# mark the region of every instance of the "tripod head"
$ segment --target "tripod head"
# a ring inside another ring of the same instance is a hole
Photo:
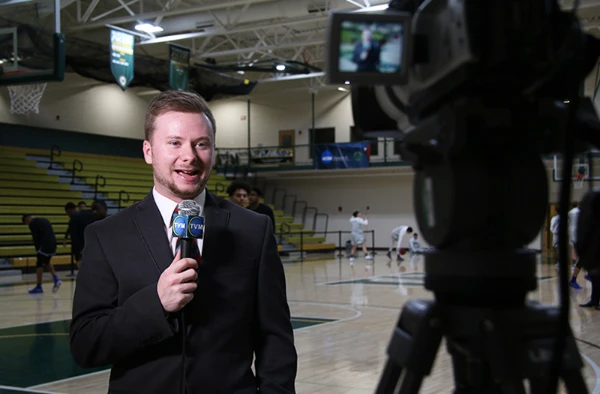
[[[570,168],[573,152],[583,152],[592,144],[600,147],[600,123],[591,100],[580,96],[580,87],[600,55],[600,42],[594,37],[584,34],[574,13],[561,10],[556,0],[392,0],[387,11],[379,13],[339,13],[330,15],[328,44],[328,82],[335,83],[351,82],[354,123],[365,137],[390,137],[402,142],[402,158],[411,162],[415,171],[414,186],[415,215],[423,237],[434,248],[425,254],[425,287],[434,293],[437,305],[451,307],[524,308],[527,293],[536,288],[536,252],[527,248],[542,229],[548,201],[548,181],[541,155],[565,151],[565,168]],[[375,36],[382,37],[380,43],[365,46],[379,49],[379,64],[369,69],[356,54],[365,51],[357,45],[350,56],[348,38],[368,29]],[[567,336],[568,324],[564,291],[557,355],[566,348],[559,338]],[[566,261],[566,224],[561,223],[561,260]],[[561,217],[566,217],[569,184],[562,189]],[[566,266],[561,269],[561,275],[566,276]]]

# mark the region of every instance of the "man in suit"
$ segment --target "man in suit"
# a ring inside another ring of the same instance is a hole
[[[354,48],[352,60],[357,66],[357,72],[378,72],[377,68],[380,62],[380,58],[381,48],[379,43],[372,38],[372,31],[368,28],[364,28],[362,32],[362,40]]]
[[[77,277],[71,328],[71,351],[76,363],[84,368],[112,365],[109,387],[110,393],[293,393],[297,367],[297,355],[294,345],[283,267],[279,257],[270,219],[210,194],[205,187],[214,164],[215,120],[205,101],[193,92],[168,91],[161,93],[150,102],[146,115],[143,151],[146,162],[153,167],[154,187],[146,198],[134,205],[87,227],[83,263]],[[175,207],[183,200],[196,200],[205,219],[204,238],[198,241],[200,259],[181,258],[171,237],[170,220]]]

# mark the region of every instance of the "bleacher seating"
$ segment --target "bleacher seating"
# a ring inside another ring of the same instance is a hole
[[[89,207],[95,198],[106,200],[110,215],[144,198],[152,188],[152,168],[141,159],[63,152],[59,157],[55,157],[51,169],[49,151],[8,147],[1,147],[0,160],[0,259],[7,258],[12,268],[19,268],[29,272],[35,268],[35,252],[29,229],[21,223],[22,214],[28,213],[47,218],[52,224],[58,240],[57,254],[53,259],[53,265],[58,266],[71,266],[70,245],[62,243],[69,219],[64,210],[64,205],[70,201],[76,204],[80,201],[85,201]],[[299,251],[301,245],[304,252],[317,251],[332,252],[336,244],[324,244],[324,237],[314,237],[314,230],[304,229],[302,223],[294,223],[294,218],[284,216],[283,211],[274,209],[277,226],[277,234],[282,234],[283,243],[279,247],[280,251]],[[208,190],[222,197],[227,197],[225,191],[229,183],[224,176],[213,173],[207,185]],[[76,169],[74,176],[72,171],[74,160]],[[283,234],[281,226],[285,223],[286,228]]]

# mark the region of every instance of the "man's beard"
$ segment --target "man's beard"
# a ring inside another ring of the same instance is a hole
[[[171,179],[165,180],[160,174],[154,173],[154,175],[157,181],[164,186],[166,186],[171,193],[176,196],[183,199],[193,199],[199,195],[203,190],[207,182],[207,178],[201,178],[200,182],[194,185],[193,189],[181,190]]]

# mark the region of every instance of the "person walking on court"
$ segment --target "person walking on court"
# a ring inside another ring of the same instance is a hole
[[[576,289],[582,289],[583,287],[577,283],[577,278],[581,269],[581,266],[577,252],[577,233],[580,210],[576,201],[573,208],[568,212],[568,224],[570,240],[570,244],[572,248],[572,259],[573,268],[572,277],[569,282],[569,286],[570,286]]]
[[[58,291],[62,283],[58,277],[51,262],[52,257],[56,254],[57,244],[56,237],[51,224],[46,218],[36,217],[30,214],[22,215],[22,223],[28,226],[31,232],[36,252],[36,274],[37,284],[33,289],[29,290],[29,294],[36,294],[43,293],[42,280],[44,267],[52,276],[54,281],[53,292]]]
[[[93,211],[91,210],[84,209],[77,211],[75,204],[71,203],[66,203],[65,210],[70,218],[68,225],[68,234],[71,239],[71,252],[76,263],[77,268],[80,268],[82,258],[82,254],[85,244],[84,240],[85,228],[94,221]],[[66,236],[63,242],[63,244],[66,244]]]
[[[398,262],[405,261],[401,256],[400,252],[401,244],[405,235],[414,233],[412,227],[408,226],[398,226],[392,230],[391,237],[392,243],[386,255],[391,260],[391,253],[393,249],[396,249],[396,259]]]
[[[550,223],[550,231],[552,234],[552,246],[554,253],[556,263],[556,268],[558,269],[559,260],[558,256],[559,256],[558,248],[559,242],[559,230],[560,216],[558,213],[552,217]],[[559,208],[556,208],[557,213]]]
[[[351,263],[354,261],[357,248],[361,247],[364,253],[367,260],[372,260],[372,256],[368,253],[367,248],[365,243],[363,226],[368,226],[368,219],[365,215],[364,219],[359,211],[354,211],[350,220],[351,226],[351,238],[353,245],[351,250],[349,259]]]
[[[146,113],[143,152],[146,163],[152,166],[154,186],[142,201],[86,227],[83,260],[76,280],[70,336],[71,352],[76,363],[83,368],[111,366],[108,392],[171,393],[295,393],[297,358],[286,291],[286,281],[270,219],[210,193],[206,187],[214,163],[216,123],[206,101],[194,92],[172,90],[159,93],[150,102]],[[192,244],[197,251],[193,257],[181,258],[181,249],[177,248],[179,238],[173,236],[171,219],[182,201],[192,204],[196,203],[204,220],[202,236]]]
[[[410,238],[409,243],[409,249],[411,254],[413,254],[411,255],[423,253],[422,252],[418,238],[418,234],[414,232],[413,237]]]

